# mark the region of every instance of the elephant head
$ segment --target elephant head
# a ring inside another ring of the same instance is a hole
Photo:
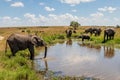
[[[40,38],[38,36],[34,35],[31,37],[31,43],[35,45],[37,47],[42,46],[46,46],[45,42]]]
[[[72,31],[73,30],[69,29],[65,31],[67,36],[67,37],[71,37],[72,33]]]
[[[89,28],[85,30],[85,33],[90,33],[92,36],[93,32],[93,29],[91,28]]]
[[[31,39],[31,43],[37,47],[42,46],[46,47],[45,48],[45,53],[44,58],[46,58],[47,54],[47,45],[46,44],[42,39],[35,35],[32,35]]]
[[[102,28],[93,28],[93,32],[95,35],[96,36],[100,36],[102,30],[100,29]]]
[[[34,57],[34,46],[38,47],[39,46],[45,46],[45,53],[44,58],[46,58],[47,52],[47,47],[44,41],[37,36],[35,35],[27,35],[17,34],[13,34],[9,36],[6,42],[6,47],[5,52],[7,52],[7,42],[9,46],[14,57],[16,55],[14,54],[21,50],[24,50],[28,48],[31,55],[30,54],[30,59],[32,59],[33,61]]]

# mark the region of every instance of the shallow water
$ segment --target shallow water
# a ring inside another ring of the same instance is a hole
[[[76,41],[70,41],[62,44],[58,43],[54,45],[49,47],[48,49],[48,53],[47,58],[46,60],[35,60],[35,69],[38,71],[45,71],[45,75],[49,75],[49,71],[55,72],[54,73],[55,75],[60,76],[64,75],[71,76],[82,76],[91,77],[100,78],[102,80],[120,80],[120,49],[113,48],[115,47],[113,46],[108,46],[110,47],[102,46],[94,46],[90,44],[87,43],[87,44]],[[36,56],[36,59],[39,58],[43,57],[44,53],[44,51],[42,51],[41,50],[40,55]]]

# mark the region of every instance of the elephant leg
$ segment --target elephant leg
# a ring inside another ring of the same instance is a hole
[[[34,46],[30,46],[28,49],[29,49],[30,55],[30,59],[33,60],[34,60]]]
[[[90,32],[91,37],[92,36],[92,32]]]
[[[112,37],[113,36],[110,36],[110,41]]]
[[[107,34],[107,41],[109,37]]]
[[[112,39],[114,39],[114,36],[112,36]]]
[[[90,39],[91,38],[88,38],[88,42]]]
[[[84,38],[82,38],[82,41],[84,41]]]
[[[8,41],[9,46],[13,56],[15,56],[15,54],[18,50],[19,52],[19,47],[18,49],[17,44],[12,42]]]
[[[12,55],[15,56],[15,52],[16,54],[18,50],[16,50],[12,49],[11,52],[12,50]]]
[[[106,34],[104,31],[104,41],[102,42],[105,42]]]

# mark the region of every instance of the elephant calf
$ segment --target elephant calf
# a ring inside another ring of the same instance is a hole
[[[88,35],[84,35],[86,34],[80,36],[77,38],[82,38],[82,41],[84,41],[84,39],[90,40],[90,36]]]
[[[5,54],[7,51],[7,42],[11,50],[13,56],[15,56],[15,53],[19,52],[17,51],[28,49],[30,53],[30,59],[33,60],[34,58],[34,46],[38,47],[39,46],[45,46],[45,53],[44,58],[46,58],[47,52],[47,48],[45,42],[37,36],[35,35],[27,35],[15,34],[11,34],[6,41],[6,45]]]

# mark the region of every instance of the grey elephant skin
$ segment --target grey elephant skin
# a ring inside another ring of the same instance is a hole
[[[71,37],[72,33],[72,30],[70,29],[68,29],[65,31],[68,38]]]
[[[103,43],[107,41],[105,40],[112,39],[114,39],[115,31],[114,29],[110,28],[106,29],[104,31],[104,39]],[[106,38],[107,38],[108,39],[106,39]]]
[[[102,30],[99,28],[89,28],[85,30],[85,33],[89,33],[92,34],[90,35],[95,34],[95,36],[100,36]]]
[[[41,46],[45,46],[45,53],[44,58],[46,58],[47,52],[47,47],[45,43],[42,39],[35,35],[29,35],[15,34],[11,34],[6,41],[6,45],[5,54],[7,51],[7,42],[11,50],[13,56],[15,56],[15,55],[18,51],[28,49],[30,53],[30,59],[33,60],[34,60],[34,46],[38,47]]]
[[[88,35],[84,35],[86,34],[79,36],[78,37],[78,38],[82,38],[82,41],[86,40],[84,39],[90,40],[90,36]]]

